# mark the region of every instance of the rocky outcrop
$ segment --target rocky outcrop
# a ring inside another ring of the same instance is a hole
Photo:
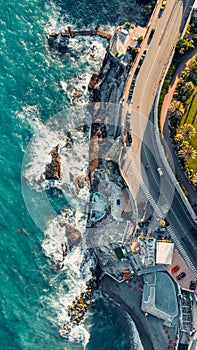
[[[88,85],[88,89],[89,91],[93,90],[97,82],[97,81],[99,74],[95,72],[92,74],[92,76]]]
[[[51,163],[46,165],[45,169],[45,173],[44,173],[46,181],[47,180],[56,180],[60,179],[61,173],[61,161],[59,151],[59,145],[58,145],[54,147],[53,148],[49,154],[51,155],[52,159]]]
[[[81,243],[82,237],[81,238],[81,233],[78,229],[71,225],[66,222],[61,222],[59,223],[61,227],[66,227],[66,236],[68,245],[71,249],[73,246],[77,246]]]

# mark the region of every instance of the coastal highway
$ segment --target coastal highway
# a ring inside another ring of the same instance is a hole
[[[190,216],[179,194],[172,184],[168,174],[162,164],[157,147],[155,139],[154,126],[151,121],[153,121],[153,104],[158,86],[165,71],[172,53],[177,41],[180,36],[180,30],[181,26],[185,20],[185,14],[189,5],[188,2],[184,5],[182,0],[172,0],[167,2],[166,8],[162,11],[160,10],[161,2],[160,0],[150,21],[148,32],[142,44],[140,54],[133,67],[130,76],[126,85],[124,97],[126,102],[128,98],[130,85],[137,69],[139,72],[137,76],[132,98],[128,108],[131,110],[130,127],[132,131],[133,142],[131,148],[131,152],[139,161],[137,165],[139,174],[141,175],[153,199],[161,210],[167,204],[168,210],[167,219],[171,228],[180,244],[179,248],[186,261],[188,256],[194,271],[197,264],[197,250],[195,238],[197,226]],[[137,68],[141,54],[146,48],[147,52],[141,67]],[[124,105],[123,112],[123,117],[125,117],[128,106]],[[159,166],[164,174],[160,177],[157,169]],[[149,35],[154,28],[154,33],[151,40]],[[133,186],[131,182],[130,188]]]

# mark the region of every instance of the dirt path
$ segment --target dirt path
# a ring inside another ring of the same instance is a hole
[[[185,56],[175,72],[173,78],[166,95],[162,106],[160,122],[161,130],[161,135],[164,147],[167,154],[168,158],[173,160],[173,164],[170,164],[176,176],[186,189],[188,193],[188,199],[194,210],[197,214],[197,196],[196,192],[194,188],[190,183],[185,173],[180,165],[172,144],[170,137],[169,129],[168,125],[169,121],[168,116],[168,109],[170,104],[173,97],[173,94],[182,71],[186,68],[186,64],[197,54],[197,48],[196,48],[190,52]]]

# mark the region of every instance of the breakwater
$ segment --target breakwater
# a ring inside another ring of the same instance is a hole
[[[72,27],[69,26],[68,29],[65,29],[59,32],[53,31],[49,34],[48,38],[48,42],[49,46],[57,48],[60,52],[65,52],[69,43],[69,39],[73,38],[77,36],[99,36],[108,40],[110,40],[112,36],[112,35],[108,33],[98,29],[99,30],[72,30]]]
[[[68,29],[65,29],[60,32],[61,33],[55,32],[56,31],[50,33],[50,36],[57,36],[60,34],[64,37],[71,38],[73,37],[82,35],[83,36],[92,36],[97,35],[103,38],[105,38],[109,40],[112,38],[112,35],[108,33],[98,29],[92,30],[93,29],[81,30],[73,30],[71,26],[69,26]]]

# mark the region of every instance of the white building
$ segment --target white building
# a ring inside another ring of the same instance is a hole
[[[156,245],[156,264],[171,264],[172,260],[173,253],[174,247],[174,243],[166,242],[157,242]]]

